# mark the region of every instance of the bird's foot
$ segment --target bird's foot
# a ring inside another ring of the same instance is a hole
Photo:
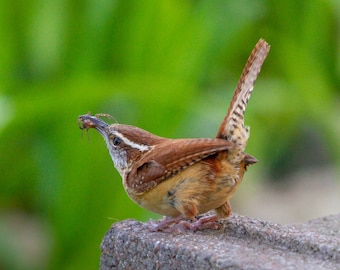
[[[193,221],[187,221],[183,216],[173,217],[165,217],[158,221],[149,221],[148,226],[149,231],[155,231],[174,232],[178,233],[180,232],[191,231],[195,232],[196,231],[209,229],[216,230],[220,230],[222,227],[220,223],[218,223],[218,218],[216,215],[204,216],[200,218]]]
[[[193,231],[205,230],[208,229],[215,230],[219,230],[223,227],[222,226],[219,222],[218,224],[218,218],[216,215],[213,215],[209,216],[205,216],[198,219],[192,222],[188,222],[188,221],[183,220],[177,225],[182,227],[186,230]]]

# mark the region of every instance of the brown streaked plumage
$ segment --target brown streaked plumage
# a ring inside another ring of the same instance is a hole
[[[98,117],[87,114],[80,116],[78,120],[82,129],[96,128],[105,139],[114,164],[122,177],[124,187],[129,197],[141,206],[153,212],[169,217],[156,223],[149,223],[150,230],[167,230],[177,228],[193,230],[218,227],[216,220],[221,217],[227,217],[232,213],[229,200],[241,182],[247,166],[258,162],[255,158],[244,152],[249,136],[249,128],[244,126],[244,113],[258,74],[269,51],[269,46],[262,38],[256,45],[249,58],[243,71],[226,115],[215,138],[181,139],[170,139],[157,136],[137,127],[119,124],[108,125]],[[215,209],[216,215],[202,218],[197,220],[196,216]],[[184,219],[190,219],[191,223]]]

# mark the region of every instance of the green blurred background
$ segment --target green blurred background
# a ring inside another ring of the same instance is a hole
[[[201,0],[168,1],[108,0],[84,1],[51,0],[19,1],[1,0],[0,5],[0,205],[0,269],[98,269],[100,255],[99,244],[113,222],[129,218],[145,221],[157,216],[143,210],[129,200],[122,187],[121,180],[114,168],[102,138],[94,130],[82,135],[77,123],[77,116],[88,112],[112,114],[120,123],[136,125],[159,135],[169,137],[214,137],[227,109],[232,94],[247,58],[258,39],[263,36],[271,45],[271,50],[256,84],[246,115],[246,121],[252,132],[247,151],[261,161],[250,169],[232,202],[234,211],[246,215],[284,223],[301,221],[340,211],[339,177],[340,143],[339,73],[340,69],[340,2],[336,0],[236,1]]]

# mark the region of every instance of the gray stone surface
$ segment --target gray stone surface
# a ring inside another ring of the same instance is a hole
[[[292,225],[282,225],[250,218],[233,214],[230,218],[221,221],[223,228],[219,231],[206,230],[206,231],[179,233],[149,232],[144,223],[131,220],[115,223],[106,234],[101,245],[102,252],[100,269],[104,270],[115,269],[242,269],[340,269],[340,215],[329,216],[302,224]]]

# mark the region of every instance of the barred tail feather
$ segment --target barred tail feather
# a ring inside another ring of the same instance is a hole
[[[254,83],[260,71],[262,65],[269,51],[270,47],[266,41],[262,39],[260,39],[254,48],[246,63],[236,88],[226,116],[223,121],[220,127],[216,137],[226,139],[234,142],[239,145],[244,145],[244,149],[247,142],[249,135],[249,128],[244,127],[244,115],[248,101],[252,92],[254,87]],[[238,133],[245,133],[243,135]],[[239,132],[234,131],[239,130]]]

